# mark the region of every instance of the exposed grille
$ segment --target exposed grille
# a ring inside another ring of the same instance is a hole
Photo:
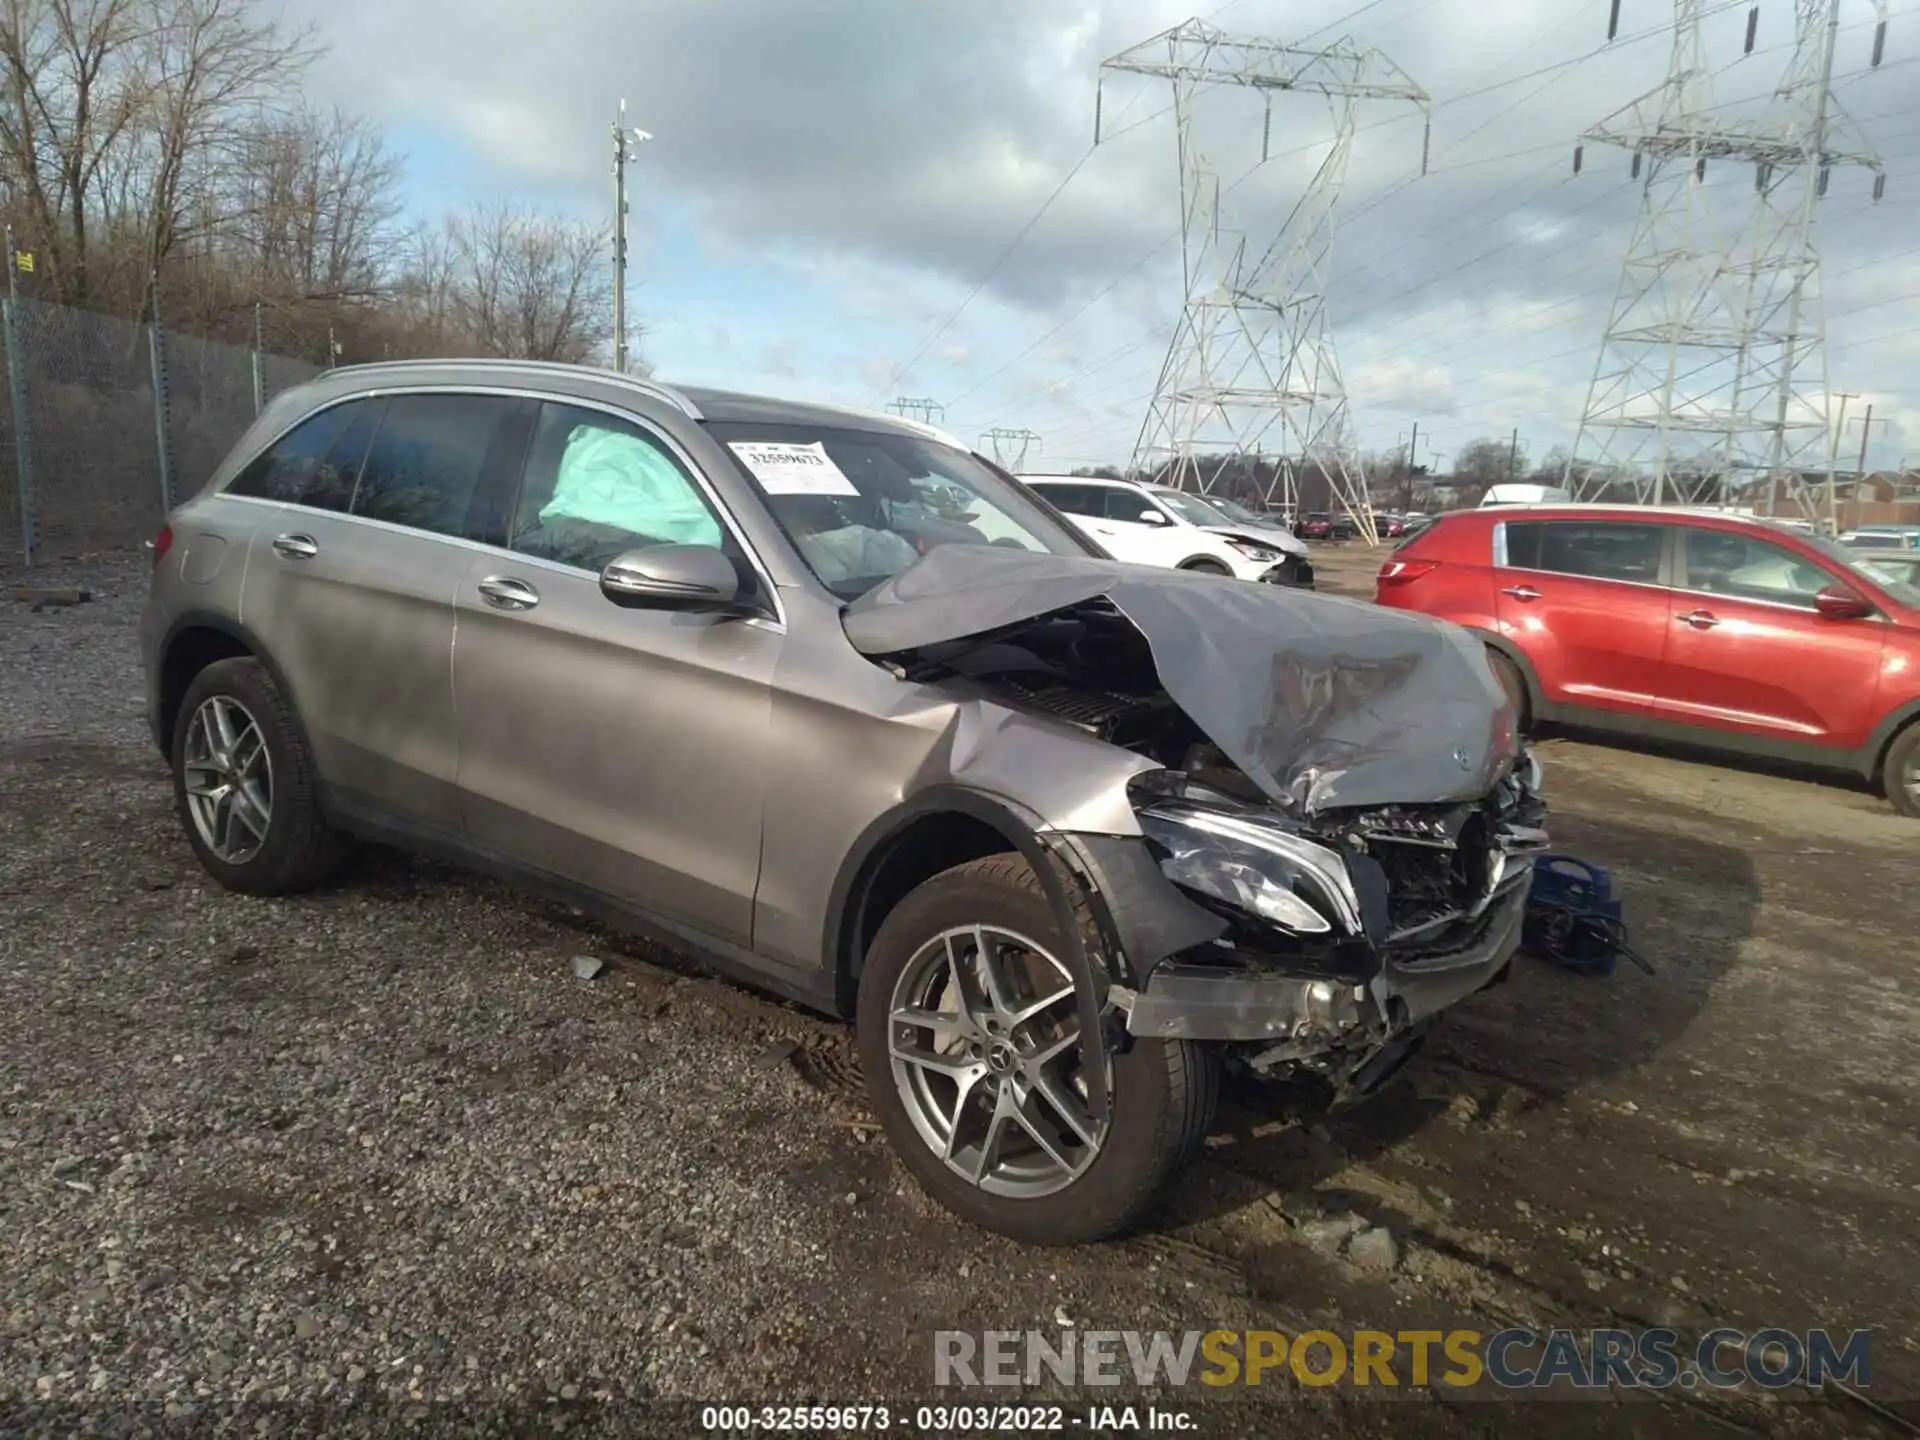
[[[1037,686],[1013,676],[1003,676],[996,682],[1025,705],[1098,734],[1104,734],[1123,721],[1161,707],[1157,700],[1115,693],[1064,686]]]
[[[1369,843],[1369,853],[1381,864],[1387,882],[1388,908],[1393,930],[1398,932],[1426,925],[1472,907],[1486,895],[1490,885],[1494,856],[1489,825],[1484,812],[1475,810],[1460,827],[1456,844],[1451,848],[1376,835]]]

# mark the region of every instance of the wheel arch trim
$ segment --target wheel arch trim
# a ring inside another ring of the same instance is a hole
[[[190,609],[180,613],[171,620],[156,652],[158,677],[164,677],[168,657],[183,633],[194,630],[209,630],[223,634],[244,648],[267,672],[286,703],[299,739],[310,758],[314,753],[297,696],[284,673],[261,643],[257,635],[243,623],[216,612]],[[173,738],[170,732],[164,738],[164,745],[170,762]],[[320,791],[326,790],[323,780]]]
[[[1044,837],[1042,818],[1014,801],[959,785],[940,784],[927,787],[873,820],[850,847],[830,891],[822,939],[822,954],[835,978],[835,990],[859,974],[864,957],[851,953],[858,936],[862,892],[876,877],[891,844],[919,822],[944,813],[963,816],[988,826],[1006,841],[1008,850],[1020,853],[1035,873],[1064,941],[1062,958],[1074,976],[1084,1064],[1097,1065],[1103,1046],[1094,959],[1084,940],[1056,846]],[[1089,1098],[1096,1121],[1106,1120],[1110,1097],[1097,1088]],[[1094,905],[1096,918],[1105,914],[1105,905]]]

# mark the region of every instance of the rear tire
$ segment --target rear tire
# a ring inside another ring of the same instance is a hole
[[[176,802],[187,837],[203,867],[226,889],[264,897],[297,893],[320,884],[336,871],[347,850],[346,839],[326,824],[319,808],[316,770],[285,695],[260,661],[247,657],[221,660],[203,669],[191,683],[178,712],[171,748]],[[223,726],[240,738],[237,745],[224,747],[214,737]]]
[[[1883,791],[1895,811],[1907,817],[1920,818],[1920,722],[1910,723],[1895,739],[1888,749],[1882,766],[1881,779]]]
[[[1077,1041],[1063,1048],[1060,1071],[1027,1070],[1028,1061],[1061,1045],[1079,997],[1059,960],[1067,945],[1039,879],[1020,855],[995,855],[947,870],[918,886],[890,913],[876,937],[859,982],[857,1042],[871,1102],[897,1154],[931,1198],[974,1224],[1029,1244],[1070,1245],[1105,1239],[1138,1223],[1197,1152],[1212,1120],[1218,1086],[1217,1056],[1193,1041],[1135,1040],[1109,1059],[1109,1115],[1103,1132],[1074,1104],[1075,1121],[1049,1097],[1083,1100]],[[1034,1003],[1036,989],[1063,997],[1038,1020],[1044,1029],[1004,1025],[1000,1019]],[[997,1143],[991,1138],[1003,1104],[1033,1120],[1055,1143],[1050,1154],[1018,1120],[1008,1118]],[[1053,977],[1015,994],[1007,979],[1016,961]],[[1002,977],[994,988],[980,982],[978,934],[995,942],[988,960]],[[1074,1123],[1091,1131],[1091,1145],[1072,1139]],[[901,1017],[939,1015],[939,1029]],[[981,1017],[977,1027],[960,1013],[964,1004]],[[944,988],[939,997],[925,988],[922,975]]]
[[[1515,711],[1517,731],[1523,735],[1530,734],[1532,727],[1530,697],[1524,674],[1512,660],[1499,651],[1487,646],[1486,653],[1490,667]]]

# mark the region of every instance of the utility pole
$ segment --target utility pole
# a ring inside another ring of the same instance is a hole
[[[628,253],[628,203],[626,195],[626,168],[636,146],[653,138],[650,132],[626,126],[626,101],[621,99],[613,128],[614,225],[612,251],[613,287],[614,370],[627,373],[629,358],[628,331],[626,309]]]
[[[1826,480],[1827,517],[1830,536],[1837,538],[1839,531],[1837,520],[1837,461],[1841,436],[1846,428],[1846,412],[1849,400],[1859,397],[1855,394],[1843,392],[1836,397],[1839,402],[1838,416],[1831,432]]]
[[[1419,426],[1417,420],[1412,424],[1411,437],[1409,441],[1403,466],[1404,476],[1403,490],[1401,498],[1401,509],[1405,510],[1411,508],[1414,485],[1414,473],[1417,462],[1417,450],[1419,434]]]
[[[1512,432],[1510,444],[1509,469],[1509,481],[1516,481],[1518,477],[1518,431],[1517,426]]]
[[[1886,426],[1891,422],[1884,418],[1877,421],[1873,417],[1874,406],[1870,402],[1866,408],[1864,419],[1860,422],[1863,426],[1863,436],[1860,452],[1858,474],[1863,480],[1867,472],[1867,459],[1871,426],[1876,423]]]
[[[1836,167],[1855,166],[1873,173],[1872,199],[1885,193],[1885,167],[1833,96],[1839,0],[1795,0],[1792,57],[1767,106],[1754,114],[1719,107],[1701,30],[1719,0],[1673,0],[1672,51],[1665,83],[1583,134],[1572,160],[1577,175],[1588,143],[1629,151],[1631,177],[1641,181],[1640,213],[1596,360],[1567,476],[1579,465],[1588,478],[1651,468],[1653,503],[1662,504],[1679,466],[1710,440],[1724,449],[1727,488],[1741,472],[1782,480],[1810,518],[1815,514],[1801,476],[1817,467],[1820,442],[1831,434],[1816,210]],[[1709,182],[1709,165],[1738,165],[1753,176],[1751,188]],[[1744,53],[1754,54],[1758,4],[1749,13]],[[1881,64],[1885,37],[1884,4],[1870,65]],[[1618,30],[1622,0],[1613,0],[1609,40]],[[1591,498],[1597,480],[1585,478],[1580,498]]]

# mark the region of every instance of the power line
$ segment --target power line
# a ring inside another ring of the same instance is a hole
[[[1080,318],[1098,302],[1180,239],[1181,232],[1176,231],[1128,266],[1066,318],[998,368],[955,398],[958,403],[978,393]],[[1497,80],[1433,104],[1434,113],[1542,76],[1557,73],[1592,57],[1595,51],[1577,57]],[[1606,49],[1626,47],[1668,34],[1669,27],[1662,24],[1618,38]],[[1319,148],[1325,142],[1320,141],[1271,154],[1266,161],[1297,157]],[[1353,134],[1362,134],[1402,122],[1403,117],[1396,116],[1355,126]],[[1265,159],[1251,167],[1221,191],[1222,197],[1235,192],[1265,163]],[[1315,34],[1325,33],[1373,7],[1371,2]],[[1709,13],[1733,9],[1749,0],[1718,0]],[[1145,118],[1150,120],[1171,111],[1170,105]],[[1524,49],[1536,48],[1541,42],[1535,41]],[[1403,189],[1410,181],[1400,182]]]

